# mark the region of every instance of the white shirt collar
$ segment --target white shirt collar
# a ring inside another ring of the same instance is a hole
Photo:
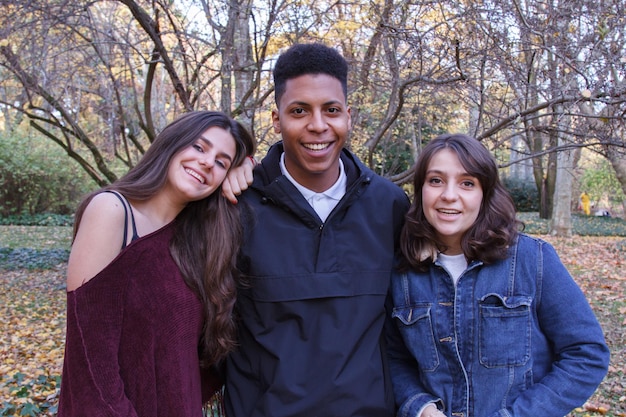
[[[347,183],[347,178],[343,163],[339,158],[339,176],[336,182],[328,189],[323,192],[318,193],[303,186],[296,181],[289,173],[284,162],[285,156],[283,151],[280,160],[280,165],[281,171],[298,190],[314,209],[320,218],[324,221],[332,210],[345,194]]]

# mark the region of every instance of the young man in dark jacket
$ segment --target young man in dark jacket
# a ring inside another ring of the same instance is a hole
[[[254,180],[249,190],[242,195],[240,205],[244,221],[244,244],[241,250],[240,266],[247,283],[238,292],[239,347],[227,360],[225,405],[228,417],[393,417],[395,410],[382,340],[382,329],[385,318],[385,304],[395,247],[408,205],[408,198],[400,188],[372,172],[344,147],[350,128],[350,109],[347,105],[347,63],[337,51],[319,44],[300,44],[292,47],[278,58],[274,72],[276,108],[272,114],[275,132],[282,134],[282,141],[272,147],[254,171]]]

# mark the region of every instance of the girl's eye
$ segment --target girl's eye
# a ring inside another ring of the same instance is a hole
[[[442,182],[442,180],[440,178],[434,177],[427,180],[429,181],[426,181],[430,184],[441,184]]]
[[[474,187],[474,182],[472,181],[466,180],[461,183],[463,187],[470,188]]]
[[[225,161],[220,159],[216,159],[215,163],[220,167],[223,169],[228,170],[230,166],[228,162]]]
[[[203,147],[200,145],[196,143],[197,144],[192,145],[194,149],[200,152],[203,152]]]

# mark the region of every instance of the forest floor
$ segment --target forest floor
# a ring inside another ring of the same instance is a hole
[[[65,262],[50,269],[42,270],[17,269],[11,270],[0,269],[0,309],[1,313],[0,338],[0,416],[55,416],[63,357],[65,326]],[[626,247],[624,237],[585,237],[556,238],[546,235],[535,235],[552,243],[571,273],[586,295],[603,327],[612,354],[609,373],[595,393],[585,405],[573,411],[569,417],[597,416],[626,417]]]

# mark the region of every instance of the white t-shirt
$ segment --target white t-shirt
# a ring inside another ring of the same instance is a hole
[[[442,265],[448,272],[452,278],[455,285],[456,286],[459,278],[464,271],[467,267],[467,261],[464,254],[454,255],[447,255],[440,253],[438,255],[438,259]]]

